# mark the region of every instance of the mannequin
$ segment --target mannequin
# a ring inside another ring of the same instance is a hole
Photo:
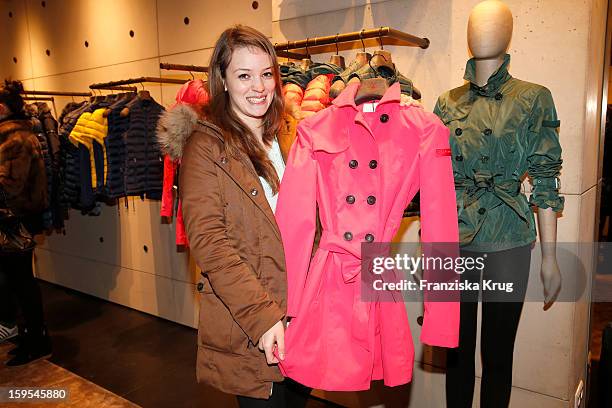
[[[513,19],[511,11],[505,4],[498,0],[486,0],[475,6],[469,17],[467,33],[468,45],[471,52],[475,59],[476,82],[481,86],[485,85],[488,79],[502,64],[512,36],[513,26]],[[561,287],[561,277],[556,258],[557,222],[556,213],[549,208],[545,209],[538,208],[538,223],[542,254],[541,276],[544,286],[544,303],[546,308],[551,306]]]
[[[544,285],[544,309],[551,307],[561,287],[561,277],[556,258],[557,213],[563,209],[563,198],[559,196],[559,175],[562,159],[557,129],[560,125],[550,91],[542,86],[513,78],[508,71],[511,56],[506,53],[512,36],[513,18],[510,9],[500,0],[486,0],[478,4],[470,14],[467,30],[468,45],[473,57],[467,62],[465,78],[467,83],[440,96],[434,111],[449,128],[459,215],[462,257],[487,256],[482,278],[513,282],[516,289],[510,301],[498,295],[482,292],[481,352],[483,367],[480,400],[482,408],[503,408],[508,406],[511,392],[514,344],[528,281],[532,245],[536,238],[535,220],[530,206],[536,206],[542,253],[540,276]],[[473,399],[478,294],[462,292],[460,342],[459,347],[448,352],[446,388],[447,406],[451,408],[471,408]],[[529,199],[520,191],[522,181],[527,173],[535,186]],[[481,278],[479,274],[464,275],[465,280],[477,281]]]

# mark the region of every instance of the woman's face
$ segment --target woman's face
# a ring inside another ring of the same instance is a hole
[[[272,61],[269,55],[259,48],[253,47],[241,47],[233,51],[230,63],[226,71],[225,84],[233,109],[240,119],[246,124],[260,123],[273,100],[276,85],[272,67]]]

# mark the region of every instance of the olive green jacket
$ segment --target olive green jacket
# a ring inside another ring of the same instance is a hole
[[[513,78],[508,72],[510,57],[507,53],[504,62],[482,88],[475,84],[475,59],[468,60],[464,78],[469,82],[447,92],[438,98],[434,111],[450,130],[450,140],[456,189],[461,243],[465,249],[488,252],[510,249],[528,244],[535,240],[536,231],[532,206],[552,209],[557,212],[563,209],[564,198],[559,196],[559,176],[562,160],[557,129],[560,125],[550,91],[545,87]],[[531,179],[533,188],[529,201],[521,190],[521,182],[527,174]]]

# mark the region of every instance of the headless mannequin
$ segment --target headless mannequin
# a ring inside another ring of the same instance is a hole
[[[487,0],[478,4],[471,12],[468,23],[467,36],[469,48],[475,59],[476,75],[476,81],[479,86],[484,86],[489,78],[502,64],[511,39],[513,27],[513,19],[511,11],[505,4],[498,0]],[[556,214],[551,208],[543,209],[538,208],[537,215],[542,254],[541,276],[544,286],[544,308],[548,309],[554,301],[561,288],[561,277],[556,258],[557,220]]]

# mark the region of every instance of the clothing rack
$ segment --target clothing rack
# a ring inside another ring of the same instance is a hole
[[[93,95],[89,92],[75,92],[53,91],[33,91],[25,90],[20,94],[27,95],[52,96],[70,96],[72,97],[77,96],[88,97]]]
[[[22,97],[22,99],[26,101],[47,101],[54,102],[55,98],[53,97],[39,97],[31,96],[33,97],[27,96]]]
[[[141,77],[137,78],[99,83],[92,84],[88,87],[91,89],[111,89],[120,86],[125,85],[136,84],[149,83],[172,84],[184,84],[188,80],[167,78],[153,77]]]
[[[132,92],[137,92],[138,90],[138,88],[134,86],[110,86],[103,89],[106,90],[117,91]]]
[[[183,71],[196,72],[203,72],[207,73],[208,71],[208,67],[203,66],[189,65],[178,64],[164,63],[160,63],[160,69],[169,70]]]
[[[381,27],[376,29],[372,29],[320,37],[308,38],[304,40],[290,41],[283,43],[278,43],[274,46],[278,56],[299,59],[314,54],[327,53],[360,48],[364,49],[368,47],[382,47],[386,45],[419,47],[425,49],[429,47],[430,41],[426,38],[422,38],[388,27]]]

